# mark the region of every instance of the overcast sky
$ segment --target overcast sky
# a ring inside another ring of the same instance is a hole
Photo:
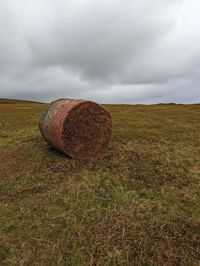
[[[0,98],[19,98],[46,101],[61,97],[76,98],[87,98],[98,102],[113,103],[145,103],[168,102],[200,102],[200,0],[56,0],[0,0]]]

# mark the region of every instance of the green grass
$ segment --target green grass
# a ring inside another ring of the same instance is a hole
[[[0,265],[143,265],[147,266],[164,265],[199,265],[200,259],[200,105],[154,105],[150,106],[112,105],[106,106],[112,114],[114,122],[114,131],[112,143],[106,154],[97,160],[89,161],[74,161],[48,147],[42,138],[38,130],[38,119],[41,111],[45,108],[45,104],[21,103],[10,104],[9,102],[0,104],[0,247]]]

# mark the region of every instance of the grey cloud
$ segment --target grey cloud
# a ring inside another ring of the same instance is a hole
[[[170,14],[171,9],[175,7],[167,4],[163,1],[157,1],[157,5],[153,4],[144,4],[148,1],[140,1],[140,4],[133,1],[111,1],[113,5],[107,5],[108,0],[97,3],[88,0],[88,5],[83,5],[77,11],[73,5],[69,5],[65,12],[58,12],[59,19],[54,17],[54,13],[51,9],[48,16],[49,24],[46,20],[42,26],[39,18],[37,24],[27,31],[30,32],[29,41],[35,64],[50,65],[58,64],[65,65],[81,73],[83,78],[107,80],[113,82],[121,81],[125,72],[135,66],[135,62],[142,56],[148,45],[148,49],[154,45],[171,29],[173,25]],[[169,11],[164,17],[159,14]],[[35,28],[42,27],[41,31],[36,30]],[[43,17],[44,13],[39,15]],[[159,8],[159,13],[156,8]]]
[[[103,0],[99,1],[87,0],[62,0],[58,1],[50,0],[1,0],[0,5],[0,97],[26,98],[38,100],[51,100],[58,97],[87,98],[102,102],[128,102],[126,103],[165,101],[197,101],[199,94],[200,50],[199,46],[200,36],[199,30],[200,22],[198,11],[200,7],[198,0],[157,0],[153,1],[145,0]]]

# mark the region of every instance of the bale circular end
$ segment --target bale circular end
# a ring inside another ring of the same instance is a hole
[[[90,158],[95,157],[104,152],[107,148],[111,139],[112,133],[112,119],[110,113],[103,107],[91,101],[61,99],[51,103],[47,111],[41,115],[40,122],[40,130],[46,141],[52,146],[73,158]]]

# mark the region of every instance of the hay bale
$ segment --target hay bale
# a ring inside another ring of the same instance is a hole
[[[108,146],[111,139],[112,131],[112,119],[110,113],[104,108],[98,104],[90,101],[80,100],[59,99],[52,102],[47,110],[41,114],[39,125],[40,132],[49,145],[73,158],[90,158],[95,157],[104,152]]]

